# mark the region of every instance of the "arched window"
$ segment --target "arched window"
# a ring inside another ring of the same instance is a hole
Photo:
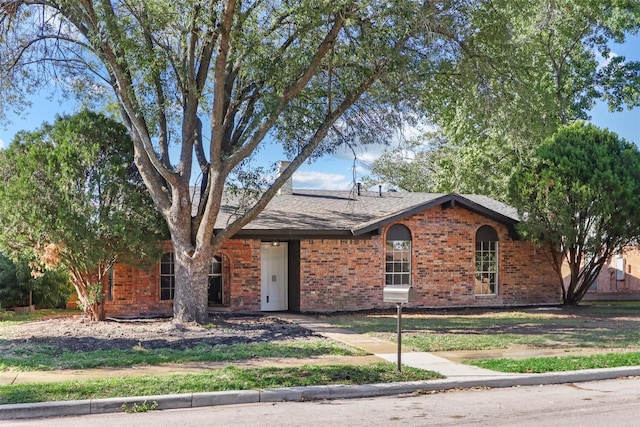
[[[475,294],[496,294],[498,281],[498,236],[496,230],[490,226],[486,225],[479,228],[476,233],[475,266]]]
[[[397,224],[391,227],[387,232],[386,239],[386,276],[385,285],[411,285],[411,233],[409,229],[403,225]]]
[[[160,300],[174,300],[175,283],[174,254],[171,252],[162,255],[160,263]]]
[[[222,263],[222,258],[218,256],[215,256],[211,264],[208,277],[208,302],[215,304],[223,304],[223,286]]]

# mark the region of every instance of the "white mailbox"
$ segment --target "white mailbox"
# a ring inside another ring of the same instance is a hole
[[[392,285],[388,286],[385,286],[383,290],[383,302],[396,303],[408,303],[416,301],[417,295],[415,288],[409,285]]]

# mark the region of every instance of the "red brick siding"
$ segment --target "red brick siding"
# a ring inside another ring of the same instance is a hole
[[[238,310],[256,311],[260,309],[260,242],[253,240],[228,240],[218,254],[223,259],[223,304]],[[114,283],[112,293],[113,301],[105,301],[105,311],[108,316],[133,316],[143,314],[172,314],[173,302],[166,300],[160,300],[159,277],[159,264],[147,269],[134,268],[123,264],[116,264],[114,272]],[[173,251],[170,241],[162,242],[164,253]]]
[[[597,279],[597,284],[596,288],[589,291],[585,296],[585,300],[602,298],[605,299],[635,299],[640,298],[640,247],[633,245],[624,248],[621,254],[621,256],[624,261],[624,277],[618,280],[616,256],[606,262]],[[568,284],[569,269],[565,266],[562,273],[565,273],[565,284]]]
[[[544,253],[528,242],[511,240],[505,226],[460,207],[444,209],[437,207],[400,221],[412,231],[412,282],[417,291],[418,300],[410,306],[419,307],[490,306],[542,304],[560,302],[560,292],[557,277]],[[301,240],[300,245],[300,311],[328,311],[369,309],[390,306],[381,300],[385,279],[385,227],[380,236],[364,239],[333,240],[329,239]],[[260,311],[261,261],[259,240],[239,239],[226,241],[219,254],[223,260],[223,302],[233,310]],[[172,313],[172,301],[159,301],[159,266],[144,270],[118,265],[115,272],[113,300],[105,303],[107,316],[167,313]],[[497,231],[499,238],[499,281],[497,295],[474,295],[475,267],[475,232],[483,225],[490,225]],[[170,242],[165,242],[165,251],[171,250]]]
[[[229,275],[230,279],[225,285],[225,291],[228,289],[227,295],[230,295],[229,305],[232,309],[237,310],[260,311],[261,283],[261,269],[260,240],[246,240],[230,240],[225,243],[222,251],[230,261],[229,266]]]
[[[303,240],[300,245],[301,261],[300,307],[302,311],[335,310],[354,310],[371,308],[379,305],[384,284],[384,264],[382,264],[383,245],[381,237],[377,236],[370,240]]]
[[[136,316],[142,314],[172,314],[172,301],[161,301],[159,290],[159,264],[148,268],[137,268],[123,264],[115,264],[113,278],[112,301],[105,299],[105,312],[107,316]],[[164,252],[172,251],[172,245],[169,241],[161,243]],[[104,284],[106,293],[107,280]]]
[[[410,228],[412,235],[412,282],[417,291],[418,299],[412,306],[417,307],[490,306],[559,303],[559,289],[555,272],[544,254],[528,242],[511,240],[505,226],[460,207],[445,209],[437,207],[398,222]],[[382,290],[384,282],[384,236],[388,227],[384,228],[382,235],[369,240],[352,241],[310,240],[301,242],[301,311],[323,311],[365,309],[389,306],[382,302]],[[498,291],[496,295],[474,295],[475,265],[475,232],[483,225],[489,225],[495,228],[499,237]]]

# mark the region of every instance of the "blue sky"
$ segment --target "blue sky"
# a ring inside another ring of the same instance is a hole
[[[323,157],[310,164],[305,162],[294,175],[294,188],[311,188],[344,190],[350,189],[354,181],[354,162],[353,153],[349,150],[340,150],[333,155]],[[34,130],[44,122],[53,122],[56,114],[73,113],[73,104],[63,104],[55,100],[48,100],[45,96],[34,98],[33,106],[29,110],[26,117],[11,117],[11,122],[9,126],[0,128],[0,147],[7,145],[18,130]],[[620,112],[609,112],[605,104],[598,104],[591,112],[591,122],[602,128],[607,128],[635,144],[640,145],[640,107]],[[356,180],[360,180],[367,173],[365,165],[375,159],[383,151],[382,147],[376,146],[361,149],[357,152],[359,161],[355,164]],[[640,60],[640,34],[629,38],[625,44],[612,46],[612,51],[617,54],[625,56],[628,60]],[[278,147],[274,146],[260,153],[260,162],[267,166],[285,158]]]

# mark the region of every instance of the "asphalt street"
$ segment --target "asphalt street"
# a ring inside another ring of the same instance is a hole
[[[638,426],[640,418],[640,378],[551,385],[488,389],[481,388],[424,394],[397,395],[355,399],[328,400],[304,402],[275,402],[147,412],[133,414],[117,413],[30,420],[13,420],[0,424],[21,427],[43,427],[62,426],[69,427],[158,426],[200,427],[210,425],[247,427],[320,426],[380,427],[399,426],[508,426],[617,427]]]

